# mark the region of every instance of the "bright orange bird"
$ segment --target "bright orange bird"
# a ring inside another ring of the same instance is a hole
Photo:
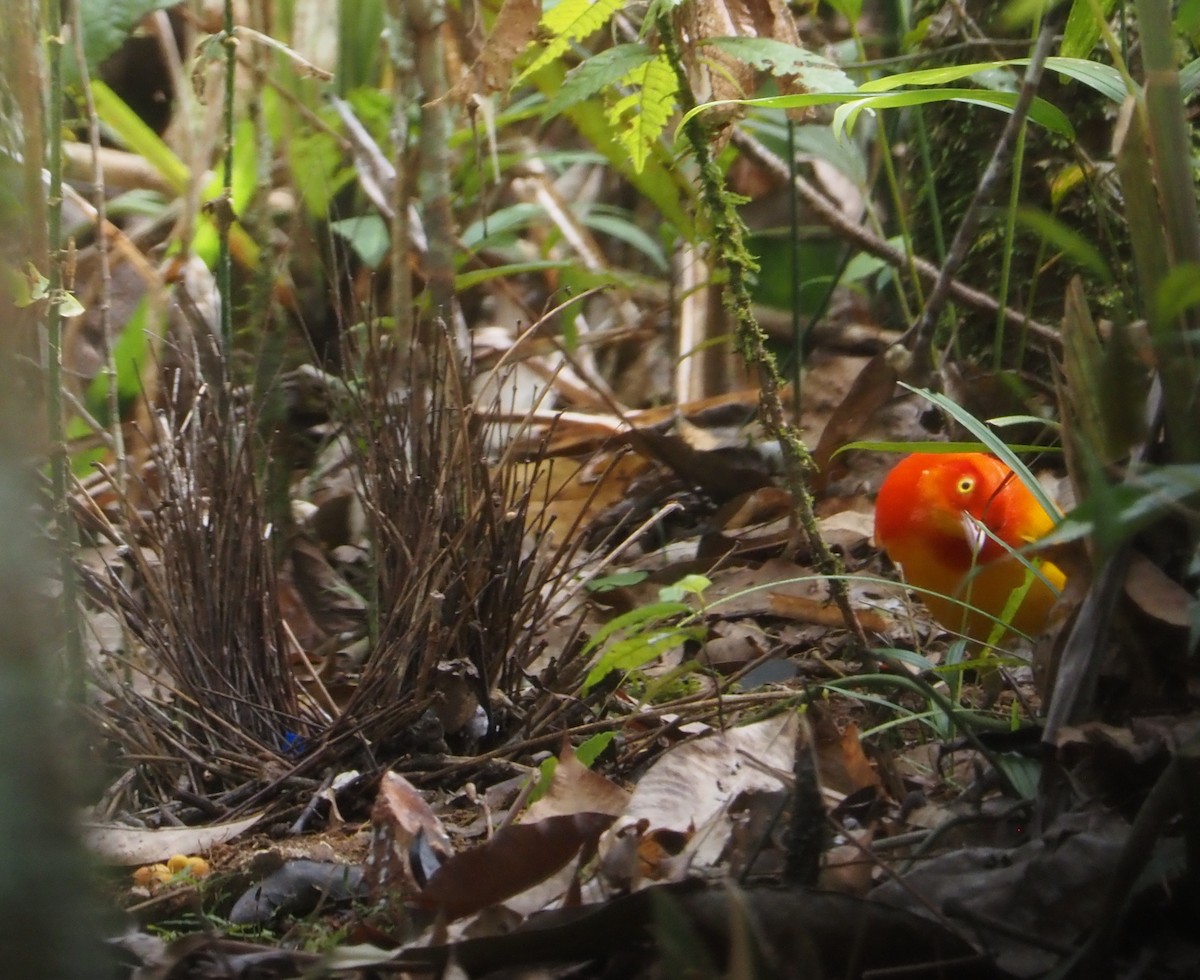
[[[980,453],[913,454],[900,461],[886,477],[876,500],[875,537],[912,586],[931,591],[920,595],[932,614],[946,628],[981,642],[987,639],[996,622],[983,613],[1000,618],[1014,590],[1024,587],[1029,569],[1007,551],[996,539],[1018,550],[1047,534],[1056,522],[1008,466],[992,456]],[[1035,577],[1012,618],[1012,627],[1033,637],[1043,629],[1049,612],[1065,582],[1065,574],[1052,563],[1035,558],[1031,561],[1054,588]],[[979,608],[972,610],[951,599]]]

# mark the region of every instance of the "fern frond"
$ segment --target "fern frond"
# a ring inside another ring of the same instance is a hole
[[[550,33],[550,39],[545,48],[521,74],[517,81],[521,81],[563,55],[572,43],[584,39],[605,25],[622,5],[624,0],[564,0],[542,16],[541,27]]]
[[[635,172],[641,171],[654,143],[662,133],[677,105],[678,83],[676,76],[665,56],[660,54],[652,60],[630,71],[622,81],[634,90],[613,104],[608,111],[608,117],[619,142],[629,153]]]
[[[636,68],[645,64],[655,56],[644,44],[620,44],[588,59],[570,71],[543,111],[543,118],[550,118],[614,85]]]

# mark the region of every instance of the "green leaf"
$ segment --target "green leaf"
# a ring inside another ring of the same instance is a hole
[[[89,77],[94,77],[102,62],[117,50],[147,14],[178,5],[176,0],[76,0],[82,25],[83,50]],[[64,80],[69,85],[79,85],[81,76],[72,45],[68,45],[64,62]]]
[[[473,270],[456,275],[454,279],[455,290],[461,291],[495,279],[540,272],[553,269],[570,269],[574,263],[567,260],[542,260],[519,263],[515,263]]]
[[[1027,58],[1013,59],[945,66],[899,73],[870,80],[858,87],[861,92],[884,92],[907,86],[922,86],[941,85],[1004,68],[1027,66],[1031,60]],[[1046,60],[1046,68],[1085,84],[1119,104],[1127,93],[1125,82],[1119,71],[1111,66],[1073,57],[1051,57]]]
[[[573,42],[582,40],[601,28],[621,7],[624,0],[563,0],[543,15],[540,25],[550,34],[551,39],[542,51],[517,79],[515,85],[557,60],[565,53]]]
[[[638,584],[646,579],[650,573],[640,570],[629,570],[597,578],[585,583],[586,590],[595,593],[601,593]]]
[[[834,62],[809,50],[771,38],[753,37],[719,37],[706,39],[703,44],[716,47],[752,67],[778,76],[795,76],[806,89],[815,92],[844,92],[853,90],[856,86],[846,73]]]
[[[866,108],[876,109],[901,107],[948,101],[978,105],[1010,112],[1018,97],[1017,93],[988,91],[973,89],[939,89],[934,91],[897,93],[889,95],[871,95],[860,92],[840,93],[812,93],[751,99],[718,100],[695,107],[682,117],[679,129],[700,112],[719,106],[736,105],[769,109],[786,109],[842,103],[835,113],[833,128],[839,135],[847,126],[847,112],[856,114]],[[1073,140],[1074,130],[1066,114],[1041,98],[1035,98],[1029,113],[1030,120],[1059,135]]]
[[[667,272],[668,264],[660,243],[653,238],[634,223],[630,215],[623,213],[610,213],[599,207],[586,213],[582,218],[583,223],[588,227],[624,242],[648,258],[661,270]]]
[[[1200,267],[1193,263],[1183,263],[1170,270],[1163,278],[1159,285],[1154,301],[1155,324],[1164,324],[1174,320],[1186,311],[1200,304]]]
[[[615,618],[601,627],[585,646],[583,652],[585,656],[603,645],[609,637],[623,630],[653,624],[661,623],[671,618],[689,615],[694,611],[684,602],[659,602],[638,607]]]
[[[1200,57],[1181,67],[1179,72],[1180,94],[1185,101],[1190,98],[1200,86]]]
[[[598,733],[585,741],[575,750],[576,757],[581,764],[590,768],[601,754],[605,751],[615,738],[615,732],[610,731]]]
[[[827,0],[829,6],[844,17],[849,23],[853,24],[858,22],[862,14],[863,4],[862,0]]]
[[[688,574],[672,585],[660,589],[659,594],[661,599],[668,602],[679,601],[686,595],[700,595],[712,585],[712,581],[705,576],[698,574]]]
[[[461,240],[468,249],[477,250],[486,244],[507,237],[513,232],[544,219],[545,210],[541,205],[531,202],[521,202],[498,210],[488,215],[485,220],[479,219],[472,222],[462,233]]]
[[[1074,0],[1069,13],[1060,50],[1063,57],[1087,58],[1102,35],[1101,21],[1096,16],[1097,7],[1105,19],[1110,15],[1115,5],[1115,0]]]
[[[1181,0],[1177,9],[1174,21],[1174,27],[1182,36],[1190,40],[1194,45],[1200,33],[1200,0]]]
[[[375,213],[331,222],[329,228],[348,242],[366,266],[372,269],[378,269],[390,246],[390,238],[388,228],[382,217]]]
[[[840,106],[835,112],[832,124],[833,131],[840,136],[843,131],[852,129],[854,121],[861,112],[868,109],[898,108],[950,101],[992,108],[1011,113],[1019,98],[1018,92],[1000,92],[961,88],[941,88],[927,91],[912,91],[859,98],[850,104]],[[1055,134],[1073,140],[1075,134],[1070,120],[1061,110],[1039,97],[1035,97],[1029,109],[1028,119]]]
[[[341,188],[354,179],[354,168],[346,164],[338,142],[329,132],[317,129],[294,131],[285,143],[292,177],[309,216],[315,220],[322,220],[329,212],[333,198]]]
[[[1022,206],[1017,209],[1015,217],[1018,224],[1031,231],[1056,248],[1065,256],[1076,264],[1089,271],[1106,283],[1112,280],[1111,272],[1098,248],[1080,233],[1052,216],[1030,206]]]
[[[1118,69],[1110,65],[1086,60],[1063,57],[1050,57],[1046,63],[1046,68],[1086,85],[1117,104],[1121,104],[1129,93],[1127,81]],[[1019,59],[1016,64],[1028,64],[1028,59]]]
[[[608,646],[596,664],[587,675],[581,688],[584,695],[613,672],[635,670],[651,662],[673,648],[696,636],[696,630],[679,627],[671,627],[662,632],[637,634],[617,641]]]
[[[913,441],[863,440],[848,443],[838,448],[834,454],[835,456],[848,451],[862,451],[900,453],[911,453],[915,452],[936,454],[970,452],[992,452],[991,446],[982,442],[958,441]],[[1006,447],[1014,453],[1040,454],[1062,452],[1060,448],[1031,444],[1011,444]],[[989,424],[998,425],[1007,424],[1008,417],[988,420]]]
[[[85,308],[75,295],[71,292],[67,290],[61,290],[57,300],[58,312],[61,317],[68,318],[79,316],[86,312]]]
[[[233,136],[232,199],[230,203],[235,216],[242,214],[253,196],[257,179],[257,152],[259,144],[253,119],[247,118],[237,123]],[[210,215],[202,214],[191,248],[210,268],[215,268],[219,247],[219,238],[216,224]],[[230,230],[231,239],[241,238],[241,253],[250,265],[254,264],[258,251],[257,246],[241,226],[235,223]],[[216,200],[223,192],[221,168],[217,166],[204,190],[203,200]]]
[[[190,176],[190,170],[156,133],[110,88],[100,80],[92,80],[91,87],[98,117],[111,133],[123,144],[124,148],[146,160],[163,178],[174,193],[181,196],[185,194]]]
[[[640,65],[647,63],[655,56],[646,45],[630,43],[617,45],[586,60],[568,72],[562,84],[545,106],[542,113],[543,119],[550,118],[614,85]]]

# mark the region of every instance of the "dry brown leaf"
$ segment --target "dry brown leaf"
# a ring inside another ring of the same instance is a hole
[[[172,827],[156,829],[133,828],[119,825],[85,824],[83,828],[84,841],[89,850],[104,862],[117,865],[143,865],[166,860],[177,853],[192,854],[208,851],[213,845],[230,841],[252,827],[260,819],[261,813],[241,820],[201,827]]]
[[[601,774],[585,767],[579,760],[571,747],[567,745],[560,754],[552,781],[545,794],[526,809],[519,817],[520,823],[534,823],[549,817],[591,812],[605,814],[615,817],[624,811],[630,797],[629,792]]]
[[[857,726],[850,722],[841,731],[830,718],[826,717],[817,722],[814,732],[821,786],[848,796],[867,787],[880,787],[881,783],[878,774],[863,751]]]
[[[613,821],[611,814],[577,813],[549,818],[534,823],[510,825],[501,829],[486,843],[450,858],[432,875],[427,885],[416,897],[421,904],[437,910],[449,919],[456,919],[499,903],[539,883],[562,868],[584,848],[594,848],[599,837]]]
[[[1143,555],[1135,553],[1132,557],[1124,585],[1126,595],[1148,616],[1164,624],[1187,630],[1190,625],[1190,608],[1193,600],[1187,591],[1152,562]]]
[[[439,819],[417,789],[403,777],[393,771],[383,774],[371,815],[372,837],[364,878],[371,894],[381,897],[390,894],[408,895],[418,892],[425,877],[424,869],[414,869],[412,865],[414,846],[418,842],[427,846],[436,858],[448,858],[453,852],[449,839]]]
[[[872,861],[863,848],[870,844],[874,834],[872,830],[868,829],[853,834],[854,842],[836,846],[828,850],[824,855],[818,883],[821,889],[864,897],[871,890],[876,862]]]
[[[769,611],[774,615],[816,625],[835,627],[843,625],[844,620],[839,609],[826,598],[820,600],[807,597],[790,595],[773,591],[769,594]],[[880,633],[887,632],[893,625],[890,619],[874,610],[856,609],[855,616],[865,630]]]
[[[663,754],[637,784],[628,806],[602,842],[602,854],[619,847],[633,825],[645,826],[638,838],[663,847],[662,831],[689,838],[695,831],[704,833],[703,845],[691,848],[695,866],[714,866],[726,848],[732,826],[727,807],[741,793],[779,790],[792,768],[797,738],[804,724],[797,713],[789,712],[761,722],[721,732],[681,744]],[[678,848],[664,847],[663,856],[678,852]],[[639,857],[646,857],[639,845]]]
[[[442,97],[466,104],[470,96],[489,95],[507,87],[517,58],[535,36],[542,13],[540,0],[505,0],[488,34],[482,51],[471,69]]]
[[[831,480],[837,476],[834,453],[843,446],[856,439],[873,414],[890,400],[899,377],[894,356],[890,350],[873,357],[867,362],[827,422],[813,455],[817,472],[814,478],[814,493],[820,495]]]

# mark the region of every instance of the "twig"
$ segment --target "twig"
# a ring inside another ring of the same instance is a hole
[[[991,198],[1002,177],[1009,158],[1023,128],[1042,76],[1045,60],[1049,56],[1055,36],[1054,23],[1048,16],[1040,32],[1016,103],[964,215],[922,313],[905,336],[919,370],[930,363],[934,325],[952,294],[951,283],[974,243],[985,205]]]
[[[937,265],[922,257],[910,256],[872,233],[869,229],[849,220],[833,202],[802,176],[796,174],[793,184],[797,193],[813,211],[818,218],[844,239],[895,268],[904,270],[913,269],[922,280],[935,284],[942,272]],[[752,136],[741,130],[735,130],[732,138],[735,145],[747,156],[784,180],[790,179],[787,164]],[[951,277],[947,287],[951,298],[969,307],[993,314],[1002,309],[1001,304],[993,297]],[[1003,306],[1003,316],[1009,324],[1026,329],[1050,343],[1059,344],[1061,339],[1057,328],[1028,319],[1025,313]]]
[[[120,487],[124,488],[128,475],[128,466],[120,414],[117,370],[114,356],[115,338],[110,314],[112,283],[109,237],[102,231],[107,224],[106,196],[103,169],[101,161],[100,123],[91,86],[84,43],[83,20],[80,5],[72,6],[72,29],[75,56],[79,69],[86,113],[88,137],[91,155],[91,180],[97,230],[95,246],[99,261],[100,293],[97,311],[100,331],[104,347],[104,365],[102,371],[106,378],[106,402],[112,425],[110,436],[115,462],[116,478]]]

